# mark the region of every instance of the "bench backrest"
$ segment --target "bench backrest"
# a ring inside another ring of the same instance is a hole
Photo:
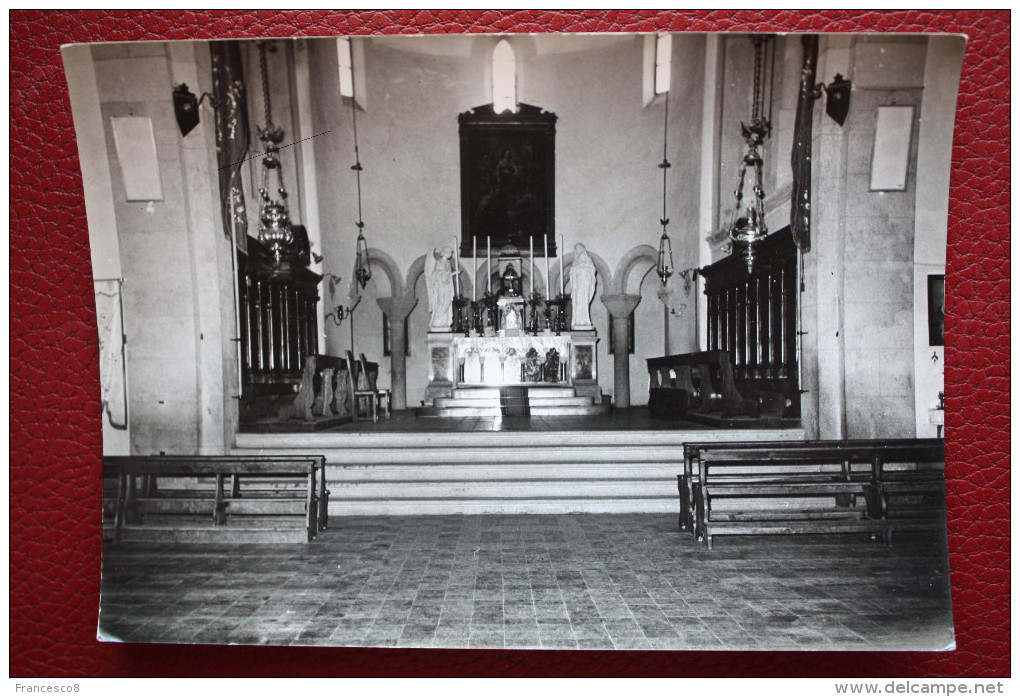
[[[709,452],[743,451],[750,457],[786,457],[801,453],[808,457],[816,456],[820,453],[827,453],[847,459],[870,458],[879,457],[884,459],[909,455],[924,461],[940,461],[944,459],[944,441],[937,439],[883,439],[875,440],[772,441],[710,442],[689,442],[684,444],[685,458],[692,459]]]
[[[104,456],[103,477],[117,476],[121,474],[175,476],[230,475],[266,475],[277,476],[313,474],[324,467],[325,457],[321,455],[239,456],[158,455],[148,456]]]

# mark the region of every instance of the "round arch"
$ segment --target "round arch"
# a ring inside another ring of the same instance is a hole
[[[408,297],[415,297],[415,289],[418,279],[424,272],[424,264],[426,256],[423,254],[414,260],[409,267],[405,282],[404,291]],[[466,280],[467,282],[461,289],[462,295],[469,296],[471,291],[471,284],[477,284],[478,280],[471,278],[471,274],[462,262],[458,266],[459,272],[459,278],[462,283]]]
[[[621,259],[617,266],[616,273],[616,279],[617,285],[613,292],[623,294],[628,292],[627,287],[630,275],[636,267],[643,261],[650,262],[654,267],[658,262],[658,250],[650,245],[638,245],[627,252]],[[645,274],[641,274],[643,279]]]
[[[387,278],[390,288],[390,295],[394,296],[401,295],[403,291],[398,265],[388,254],[377,248],[368,248],[369,268],[381,269]],[[354,278],[354,268],[351,269],[351,277]],[[380,292],[380,297],[384,297],[384,294]]]

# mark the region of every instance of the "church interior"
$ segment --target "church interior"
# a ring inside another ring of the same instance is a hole
[[[83,171],[99,326],[103,412],[105,542],[100,635],[118,641],[524,648],[944,648],[952,644],[942,474],[944,276],[951,146],[963,41],[940,35],[517,34],[101,44],[64,47],[64,56]],[[212,527],[164,526],[199,515]],[[305,488],[291,511],[290,486]]]

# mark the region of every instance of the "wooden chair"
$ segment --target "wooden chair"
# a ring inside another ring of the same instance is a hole
[[[373,423],[378,421],[378,401],[377,390],[370,388],[367,372],[360,363],[356,361],[352,352],[346,351],[346,360],[350,378],[349,383],[352,395],[354,421],[362,420],[360,405],[362,400],[367,400]],[[367,420],[368,414],[363,417]]]
[[[362,352],[360,358],[361,369],[366,376],[369,389],[374,390],[376,394],[377,405],[376,405],[377,410],[382,407],[385,419],[390,417],[391,392],[389,389],[380,389],[377,387],[378,369],[378,365],[368,361]],[[375,365],[375,370],[370,369]]]

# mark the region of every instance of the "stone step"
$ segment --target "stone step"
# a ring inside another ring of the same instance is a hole
[[[531,416],[586,416],[599,415],[607,413],[611,407],[605,404],[572,405],[553,405],[547,406],[539,404],[532,404],[529,410]]]
[[[376,516],[416,515],[549,514],[637,513],[651,513],[676,514],[677,508],[676,496],[663,498],[656,497],[650,498],[603,498],[575,497],[563,494],[544,498],[512,499],[483,499],[477,498],[357,500],[341,503],[331,498],[330,507],[331,529],[342,527],[342,521],[333,525],[333,518],[345,516]]]
[[[732,432],[699,429],[686,431],[473,431],[300,434],[238,434],[234,454],[308,453],[325,455],[330,516],[371,515],[611,513],[637,512],[674,513],[678,510],[676,475],[683,471],[683,442],[733,440]],[[741,431],[741,440],[804,440],[802,429]]]
[[[608,407],[601,405],[593,405],[589,400],[586,404],[566,405],[531,405],[528,412],[532,416],[587,416],[603,414]],[[502,415],[502,408],[498,406],[456,406],[452,407],[436,407],[418,410],[417,415],[423,417],[440,417],[497,416]]]
[[[601,481],[650,480],[667,481],[674,492],[676,488],[674,465],[651,458],[646,462],[621,463],[614,459],[604,459],[599,462],[567,463],[560,462],[544,463],[519,462],[509,466],[505,463],[491,464],[473,463],[461,464],[435,463],[429,464],[405,462],[401,463],[366,465],[327,465],[327,477],[328,487],[338,484],[369,482],[445,482],[476,481],[502,482],[548,480],[562,483],[576,481]]]
[[[549,431],[457,431],[416,433],[400,432],[368,432],[299,434],[238,434],[231,455],[258,454],[320,454],[326,457],[327,465],[431,464],[592,463],[660,462],[672,467],[683,462],[683,443],[687,441],[707,442],[733,440],[732,432],[701,429],[686,431],[596,431],[580,433]],[[802,429],[763,429],[741,431],[740,440],[804,440]]]
[[[507,387],[516,388],[526,388],[529,398],[542,397],[575,397],[574,387],[554,386],[515,385]],[[497,399],[501,396],[499,388],[493,387],[460,387],[453,390],[454,398],[477,399]]]
[[[330,482],[331,502],[336,501],[341,509],[356,501],[442,500],[452,499],[475,500],[511,500],[570,497],[575,498],[606,499],[632,498],[677,500],[675,481],[667,479],[637,479],[633,480],[556,481],[550,480],[481,481],[349,482]]]
[[[450,398],[438,397],[434,399],[434,407],[438,409],[486,408],[499,408],[503,405],[514,406],[526,405],[547,407],[564,406],[591,406],[596,404],[592,397],[580,396],[542,396],[530,396],[524,399],[510,399],[470,397],[454,397]],[[602,406],[600,401],[597,406]]]
[[[282,433],[272,434],[238,433],[230,454],[324,454],[331,463],[331,454],[355,454],[360,457],[360,451],[404,451],[404,456],[417,460],[423,451],[440,450],[451,452],[461,449],[473,449],[477,452],[489,452],[506,448],[547,450],[576,448],[581,453],[604,447],[635,449],[649,448],[674,449],[674,455],[682,460],[682,447],[685,442],[718,442],[731,441],[738,437],[742,441],[801,441],[806,437],[802,428],[780,429],[776,428],[748,429],[737,432],[706,427],[687,430],[603,430],[576,432],[529,430],[525,431],[437,431],[427,432],[393,431],[364,431],[317,433]]]

